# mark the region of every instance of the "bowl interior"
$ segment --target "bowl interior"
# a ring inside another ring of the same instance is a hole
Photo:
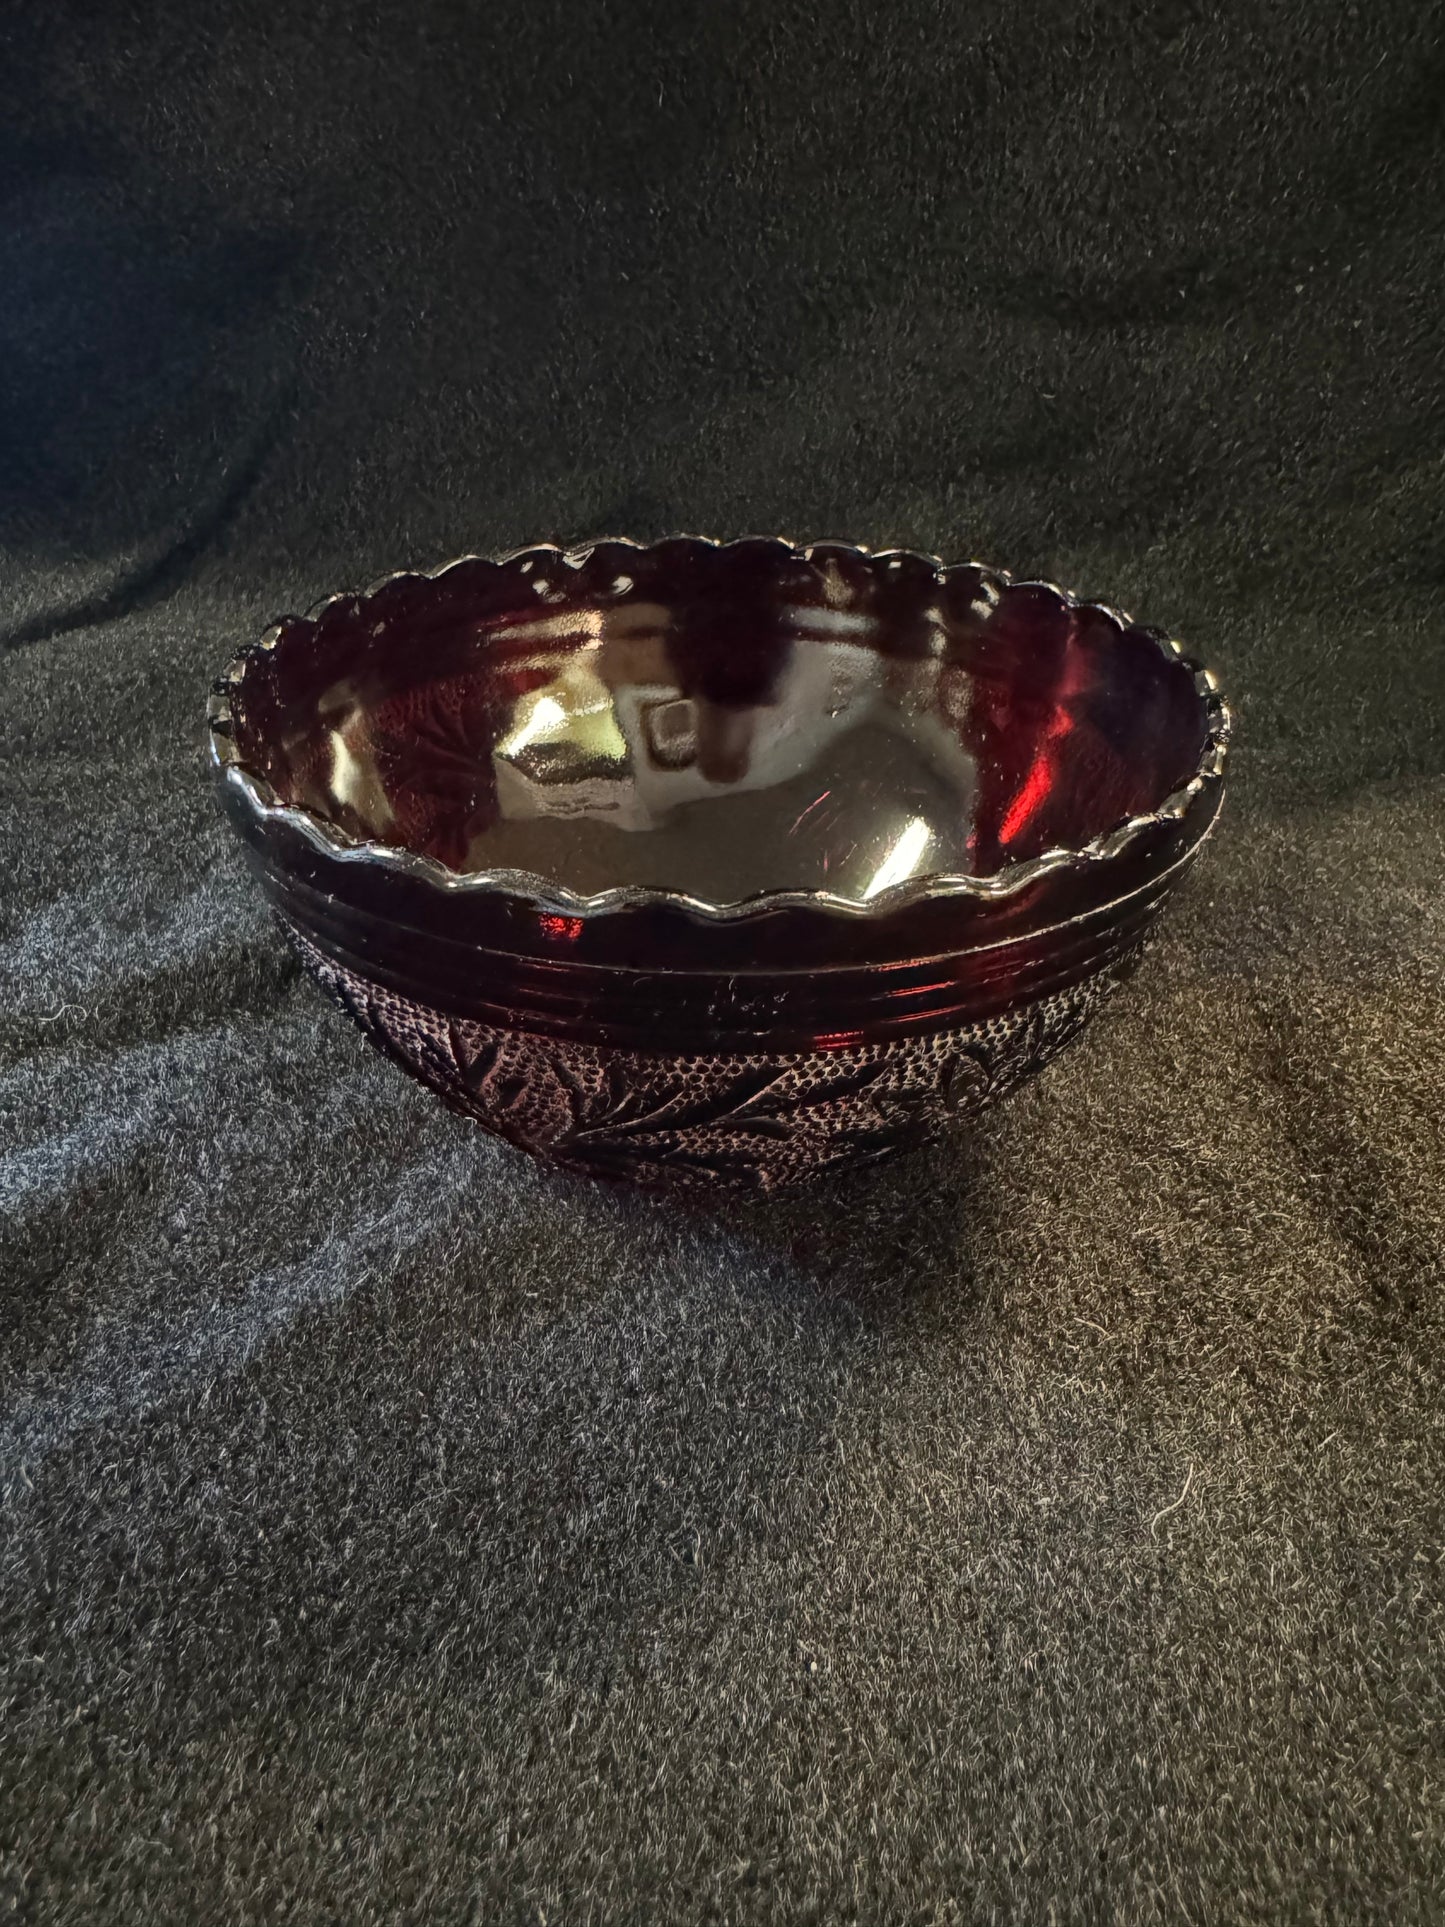
[[[626,885],[658,885],[723,904],[778,890],[820,890],[863,903],[923,875],[985,875],[1057,847],[1078,848],[1160,805],[1196,772],[1209,724],[1192,672],[1145,631],[1040,585],[1004,583],[973,566],[940,572],[919,556],[863,556],[850,549],[677,541],[646,550],[606,543],[577,559],[540,551],[506,564],[463,562],[435,578],[406,577],[282,627],[273,647],[250,657],[232,694],[232,728],[240,760],[285,802],[309,810],[351,837],[416,851],[460,873],[523,869],[583,895]]]

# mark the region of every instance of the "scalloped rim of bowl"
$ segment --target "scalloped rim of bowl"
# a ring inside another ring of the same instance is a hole
[[[912,549],[873,550],[863,544],[823,539],[802,544],[778,536],[733,538],[673,535],[645,542],[626,537],[603,537],[569,548],[537,543],[494,556],[460,555],[431,570],[402,570],[384,576],[359,593],[345,591],[326,597],[301,616],[284,616],[234,656],[213,687],[207,717],[211,766],[262,823],[288,825],[326,856],[400,872],[446,892],[487,892],[512,897],[565,916],[590,916],[667,905],[707,920],[735,921],[785,908],[813,908],[852,918],[877,918],[923,902],[952,898],[997,900],[1016,894],[1052,871],[1110,862],[1124,855],[1145,832],[1183,818],[1200,792],[1222,780],[1233,720],[1215,677],[1172,638],[1105,603],[1083,598],[1046,580],[1019,577],[977,561],[946,563],[935,555]],[[331,607],[348,602],[360,610],[382,590],[402,581],[438,581],[456,567],[482,562],[526,576],[540,565],[578,569],[598,548],[627,547],[644,553],[680,539],[721,550],[762,541],[777,544],[791,560],[811,561],[815,551],[846,552],[869,566],[922,563],[943,579],[957,571],[978,570],[989,587],[1042,589],[1066,607],[1101,614],[1117,626],[1149,635],[1163,657],[1190,672],[1207,721],[1205,742],[1193,775],[1152,811],[1131,817],[1081,846],[1059,846],[986,875],[938,873],[908,878],[863,903],[820,889],[771,890],[719,904],[663,885],[628,885],[583,895],[536,872],[503,867],[462,874],[425,855],[383,842],[353,838],[316,812],[282,801],[265,779],[246,767],[233,737],[231,699],[251,663],[303,623],[313,628]]]

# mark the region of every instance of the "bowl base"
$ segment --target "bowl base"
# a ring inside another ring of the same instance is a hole
[[[459,1112],[537,1158],[589,1176],[646,1184],[773,1194],[904,1151],[937,1136],[950,1121],[974,1115],[1030,1077],[1071,1041],[1138,961],[1137,949],[1077,986],[1021,1008],[968,1026],[877,1043],[849,1042],[803,1052],[687,1055],[623,1050],[457,1017],[368,982],[324,954],[291,926],[282,925],[308,971],[378,1049]]]

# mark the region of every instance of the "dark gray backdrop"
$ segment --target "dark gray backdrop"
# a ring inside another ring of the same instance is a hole
[[[0,29],[0,1303],[0,1904],[35,1922],[1422,1921],[1445,1918],[1442,1244],[1445,727],[1442,723],[1442,14],[1414,3],[702,5],[10,0]],[[200,774],[203,690],[224,657],[284,607],[468,548],[678,528],[895,540],[1047,574],[1175,628],[1225,673],[1241,718],[1228,818],[1137,985],[1070,1059],[963,1141],[801,1203],[704,1211],[548,1177],[444,1113],[375,1058],[296,975],[229,846]]]

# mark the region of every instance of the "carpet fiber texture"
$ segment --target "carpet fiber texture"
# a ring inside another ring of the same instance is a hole
[[[633,5],[403,0],[59,0],[6,13],[0,233],[0,1916],[40,1923],[303,1922],[1418,1923],[1445,1919],[1445,629],[1444,20],[1437,6],[1109,4]],[[228,654],[288,606],[463,550],[680,528],[901,542],[1047,575],[1169,626],[1221,670],[1240,719],[1227,816],[1142,972],[1075,1052],[957,1141],[805,1200],[714,1208],[649,1200],[548,1175],[443,1110],[373,1055],[297,973],[226,836],[200,761],[205,687]]]

